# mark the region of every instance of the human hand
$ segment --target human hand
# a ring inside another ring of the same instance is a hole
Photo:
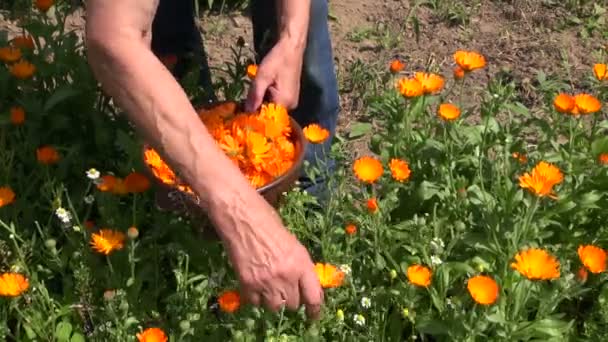
[[[252,112],[257,110],[261,105],[266,95],[268,96],[270,101],[281,105],[285,107],[289,110],[296,108],[298,104],[300,89],[300,83],[303,60],[303,51],[292,44],[286,40],[279,40],[262,61],[259,66],[255,77],[250,87],[245,105],[246,110]]]

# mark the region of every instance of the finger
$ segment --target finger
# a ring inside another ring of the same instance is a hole
[[[295,284],[286,294],[286,303],[285,303],[287,308],[292,311],[297,311],[301,305],[300,298],[299,284]]]
[[[263,301],[266,308],[273,312],[278,312],[282,307],[286,305],[286,295],[280,292],[276,291],[268,292],[262,294]]]
[[[320,317],[321,309],[324,298],[323,288],[322,290],[318,277],[311,267],[310,271],[304,273],[299,283],[300,285],[300,295],[302,298],[302,302],[306,307],[306,313],[309,318],[315,320]]]
[[[261,305],[262,300],[261,296],[258,292],[248,289],[242,289],[241,292],[243,294],[244,302],[252,305],[258,307]]]
[[[263,101],[268,88],[271,83],[269,79],[263,75],[261,75],[258,73],[251,86],[248,93],[247,99],[245,105],[245,110],[249,112],[253,112],[257,110],[261,105]]]

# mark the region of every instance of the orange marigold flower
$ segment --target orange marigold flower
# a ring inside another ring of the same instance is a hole
[[[0,49],[0,60],[6,63],[12,63],[18,61],[21,57],[22,56],[21,52],[19,48],[11,47],[3,47],[1,48]]]
[[[54,164],[58,162],[60,158],[60,156],[58,152],[54,147],[50,146],[42,146],[37,149],[36,154],[38,162],[45,165],[49,165]]]
[[[128,192],[133,193],[142,193],[150,188],[150,182],[148,178],[144,174],[137,172],[131,172],[124,180],[124,184]]]
[[[580,280],[579,281],[583,282],[583,283],[587,281],[588,277],[588,273],[587,269],[583,266],[581,266],[577,272],[577,273],[576,277]]]
[[[101,177],[101,181],[96,185],[99,190],[103,192],[111,192],[114,188],[117,182],[117,177],[116,177],[112,175],[105,175]]]
[[[431,284],[432,272],[428,267],[420,265],[410,265],[407,270],[407,276],[409,281],[413,284],[417,286],[423,287],[427,287]]]
[[[522,164],[523,164],[527,163],[528,159],[526,155],[522,153],[517,152],[513,152],[512,155],[512,157],[518,161]]]
[[[465,71],[460,66],[456,66],[453,70],[453,75],[454,79],[455,79],[459,80],[464,78],[465,76]]]
[[[511,267],[530,280],[550,280],[559,278],[560,274],[560,265],[559,261],[545,250],[536,248],[531,248],[519,252],[515,257],[515,262],[511,263]]]
[[[373,157],[368,156],[364,156],[356,160],[353,164],[353,170],[357,178],[363,182],[372,183],[376,181],[382,176],[383,172],[383,167],[381,162],[377,159]]]
[[[374,213],[378,211],[379,207],[377,201],[378,200],[374,197],[367,200],[366,205],[367,208],[370,213]]]
[[[459,67],[468,72],[485,67],[486,61],[484,56],[476,52],[472,51],[465,51],[459,50],[453,56],[455,61]]]
[[[561,113],[570,113],[575,109],[576,103],[574,97],[568,94],[563,93],[559,93],[554,100],[554,106],[557,111]]]
[[[578,249],[578,255],[581,261],[586,268],[591,272],[597,274],[606,271],[606,262],[607,254],[605,250],[599,247],[591,245],[581,245]]]
[[[47,12],[50,7],[53,6],[54,2],[54,0],[36,0],[35,3],[36,8],[40,11],[43,12]]]
[[[0,186],[0,207],[3,207],[10,204],[14,202],[16,196],[14,192],[10,187],[6,186],[2,186],[1,188]]]
[[[499,295],[499,287],[495,280],[487,276],[479,275],[473,277],[468,280],[467,284],[467,288],[472,298],[479,304],[486,305],[490,305],[496,302]]]
[[[321,285],[324,288],[336,288],[342,285],[344,281],[345,276],[344,272],[339,269],[335,266],[330,264],[316,263],[315,266],[315,271],[317,275]]]
[[[258,68],[256,64],[251,64],[247,66],[247,74],[248,78],[252,80],[256,77]]]
[[[24,123],[25,119],[25,112],[23,108],[19,106],[15,106],[10,108],[10,120],[13,125],[21,125]]]
[[[16,78],[24,80],[29,78],[33,75],[36,70],[36,68],[33,64],[28,62],[24,60],[23,60],[11,65],[9,68],[10,73]]]
[[[563,181],[563,174],[557,167],[552,164],[542,161],[535,166],[531,173],[526,172],[525,174],[519,177],[519,184],[521,188],[526,189],[530,192],[539,197],[547,196],[555,199],[553,192],[553,187]]]
[[[595,77],[600,81],[607,80],[608,80],[607,64],[599,63],[594,65],[593,69]]]
[[[314,144],[323,143],[329,136],[330,132],[326,129],[317,124],[310,124],[303,129],[303,133],[307,140]]]
[[[121,250],[124,246],[125,234],[119,231],[108,229],[102,229],[97,233],[93,233],[90,244],[94,250],[102,254],[107,255],[111,254],[114,250]]]
[[[138,342],[167,342],[168,339],[166,335],[162,329],[155,327],[151,327],[153,328],[148,328],[142,332],[137,334]]]
[[[416,72],[414,77],[421,83],[424,94],[434,94],[442,90],[445,82],[443,77],[437,74],[432,73]]]
[[[576,113],[572,114],[589,114],[594,113],[600,111],[602,106],[600,101],[595,97],[589,94],[583,94],[578,94],[574,97],[576,110]]]
[[[394,158],[390,160],[389,166],[393,179],[400,182],[403,182],[408,180],[411,174],[411,171],[407,162],[404,160]]]
[[[240,308],[241,302],[240,294],[236,291],[225,291],[219,295],[218,299],[218,303],[220,308],[223,312],[230,313],[234,313]]]
[[[391,73],[395,74],[400,72],[405,68],[405,64],[399,60],[397,59],[395,59],[391,61],[389,68]]]
[[[423,88],[421,83],[417,79],[413,78],[403,78],[398,81],[398,89],[402,96],[408,98],[417,97],[423,95]]]
[[[34,49],[35,45],[32,36],[28,35],[22,35],[16,37],[11,40],[11,45],[16,48],[25,49]]]
[[[598,157],[598,159],[599,163],[603,165],[607,165],[608,163],[608,153],[601,153]]]
[[[438,114],[443,120],[447,121],[451,121],[455,120],[459,117],[461,113],[460,109],[456,106],[452,104],[448,103],[442,103],[438,108]]]
[[[9,272],[10,273],[4,273],[0,275],[0,296],[5,297],[16,297],[20,295],[26,291],[29,287],[29,282],[27,278],[22,274]]]
[[[345,228],[345,232],[346,234],[351,236],[356,234],[357,233],[357,229],[356,225],[351,223],[352,224],[348,224]]]

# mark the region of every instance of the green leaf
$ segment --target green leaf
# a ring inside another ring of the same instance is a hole
[[[74,333],[71,338],[70,341],[71,342],[85,342],[85,338],[82,334],[78,333]]]
[[[608,137],[603,137],[593,141],[591,145],[591,150],[594,157],[597,158],[600,154],[608,152]]]
[[[55,332],[55,336],[59,342],[69,342],[72,331],[72,326],[70,323],[66,322],[61,322],[57,324]]]
[[[427,181],[423,181],[418,189],[418,193],[421,198],[425,201],[433,197],[439,193],[440,189],[435,183],[432,183]]]
[[[445,323],[438,320],[425,319],[427,320],[422,320],[417,323],[416,328],[419,332],[426,334],[437,335],[447,335],[448,333],[447,327]]]
[[[348,136],[351,140],[355,138],[360,137],[368,133],[372,130],[372,126],[371,123],[369,123],[357,122],[352,125]]]
[[[81,93],[80,91],[75,89],[70,86],[63,86],[55,90],[53,94],[49,97],[44,106],[44,112],[48,112],[54,108],[55,106],[64,101]]]
[[[603,194],[597,192],[597,191],[594,190],[584,194],[579,198],[578,202],[580,206],[580,207],[588,209],[591,208],[600,208],[596,205],[596,201],[597,202],[602,198]]]

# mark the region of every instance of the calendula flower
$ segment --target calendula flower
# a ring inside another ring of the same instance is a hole
[[[130,239],[134,240],[135,239],[139,236],[139,232],[137,228],[138,227],[133,226],[131,227],[129,227],[127,231],[127,235]]]
[[[394,158],[390,160],[389,166],[393,179],[399,182],[407,181],[410,177],[411,173],[408,163],[404,160]]]
[[[454,59],[458,66],[464,70],[464,71],[468,72],[485,67],[486,61],[484,56],[476,52],[472,51],[465,51],[459,50],[453,55]]]
[[[383,174],[383,167],[381,162],[377,159],[373,157],[368,156],[364,156],[356,160],[353,164],[353,170],[357,178],[363,182],[372,183],[376,182]]]
[[[348,235],[352,236],[356,234],[357,230],[357,226],[351,223],[352,224],[348,224],[345,228],[345,233]]]
[[[102,229],[97,233],[93,233],[92,238],[90,243],[93,249],[98,252],[102,254],[107,255],[111,254],[114,250],[121,250],[124,246],[125,234],[119,231],[114,230],[110,229]]]
[[[4,47],[0,48],[0,61],[7,63],[13,63],[21,59],[22,54],[20,49],[15,47],[9,47],[11,46],[7,47]]]
[[[576,276],[578,280],[584,283],[587,281],[588,277],[588,273],[587,269],[583,266],[581,266],[577,272]]]
[[[225,291],[219,295],[218,299],[218,303],[220,308],[223,312],[229,313],[233,313],[237,311],[241,304],[240,294],[236,291],[228,290],[230,291]]]
[[[49,165],[54,164],[58,162],[60,158],[60,156],[58,152],[54,147],[50,146],[42,146],[37,149],[36,154],[38,162],[45,165]]]
[[[324,288],[337,288],[343,284],[345,275],[344,272],[339,269],[335,266],[330,264],[325,263],[315,263],[315,271],[317,275],[321,285]]]
[[[598,162],[603,165],[607,165],[608,163],[608,153],[601,153],[598,157]]]
[[[581,261],[586,268],[591,272],[597,274],[606,271],[606,262],[607,254],[605,250],[599,247],[591,245],[581,245],[578,249],[578,255]]]
[[[576,110],[574,114],[589,114],[594,113],[600,111],[602,106],[600,101],[595,97],[589,94],[581,93],[583,94],[578,94],[574,97]]]
[[[10,204],[14,202],[16,196],[14,192],[10,187],[6,186],[2,186],[1,188],[0,186],[0,207],[3,207]]]
[[[34,49],[35,46],[33,38],[29,35],[23,35],[13,38],[10,43],[13,47],[21,49]]]
[[[398,89],[402,96],[409,98],[417,97],[423,95],[423,88],[421,83],[417,79],[413,78],[404,78],[399,80],[397,85]]]
[[[443,120],[447,121],[451,121],[455,120],[459,117],[461,113],[460,109],[456,106],[452,104],[448,103],[442,103],[438,108],[438,114]]]
[[[467,288],[472,298],[479,304],[486,305],[490,305],[496,302],[499,294],[499,289],[498,285],[495,280],[487,276],[480,275],[472,277],[468,280],[467,284]]]
[[[607,64],[599,63],[594,65],[593,70],[595,76],[599,81],[608,80]]]
[[[47,12],[49,8],[53,6],[54,2],[54,0],[35,0],[35,5],[38,10],[42,12]]]
[[[115,185],[117,181],[116,177],[112,175],[104,175],[96,185],[99,190],[103,192],[111,192]]]
[[[138,342],[167,342],[168,339],[166,335],[162,329],[155,327],[151,327],[153,328],[148,328],[142,332],[137,334]]]
[[[251,64],[247,66],[247,74],[248,78],[252,80],[256,77],[257,73],[257,69],[258,69],[257,65],[253,64]]]
[[[303,133],[307,140],[314,144],[322,143],[330,136],[330,132],[326,129],[317,124],[311,124],[303,128]]]
[[[405,64],[400,61],[401,60],[395,59],[391,61],[389,68],[391,73],[395,74],[400,72],[405,68]]]
[[[373,198],[368,199],[366,203],[366,206],[369,212],[373,214],[373,213],[377,212],[379,207],[378,206],[377,200],[374,196]]]
[[[432,73],[416,72],[414,77],[421,83],[423,90],[423,94],[434,94],[442,90],[445,82],[443,77],[439,75]]]
[[[141,173],[137,172],[131,172],[124,180],[124,184],[128,192],[133,193],[142,193],[150,188],[150,181],[146,176]]]
[[[526,155],[522,153],[517,152],[513,152],[512,154],[512,158],[516,159],[518,161],[522,164],[523,164],[527,163],[528,159]]]
[[[570,113],[575,109],[576,103],[574,97],[568,94],[563,93],[559,93],[554,100],[554,106],[557,111],[561,113]]]
[[[24,123],[25,119],[25,112],[23,108],[19,106],[15,106],[10,108],[10,120],[13,125],[21,125]]]
[[[460,66],[456,66],[453,70],[453,75],[454,79],[458,80],[463,79],[465,75],[465,71]]]
[[[23,60],[11,65],[9,68],[10,73],[16,78],[24,80],[29,78],[35,73],[36,69],[36,68],[33,64],[28,62],[24,60]]]
[[[10,273],[2,273],[0,276],[0,296],[5,297],[16,297],[20,295],[26,291],[29,287],[29,282],[27,278],[23,275],[18,273],[8,272]]]
[[[560,274],[560,265],[559,261],[545,250],[537,248],[531,248],[519,252],[515,257],[515,262],[511,263],[511,267],[530,280],[550,280],[559,278]]]
[[[557,167],[552,164],[542,161],[536,165],[530,173],[527,172],[523,175],[519,177],[519,183],[520,187],[539,197],[549,196],[547,197],[555,198],[553,191],[553,187],[563,181],[563,174]]]
[[[423,287],[427,287],[431,284],[432,272],[428,267],[420,265],[410,265],[407,270],[407,276],[409,281],[413,284],[417,286]]]

